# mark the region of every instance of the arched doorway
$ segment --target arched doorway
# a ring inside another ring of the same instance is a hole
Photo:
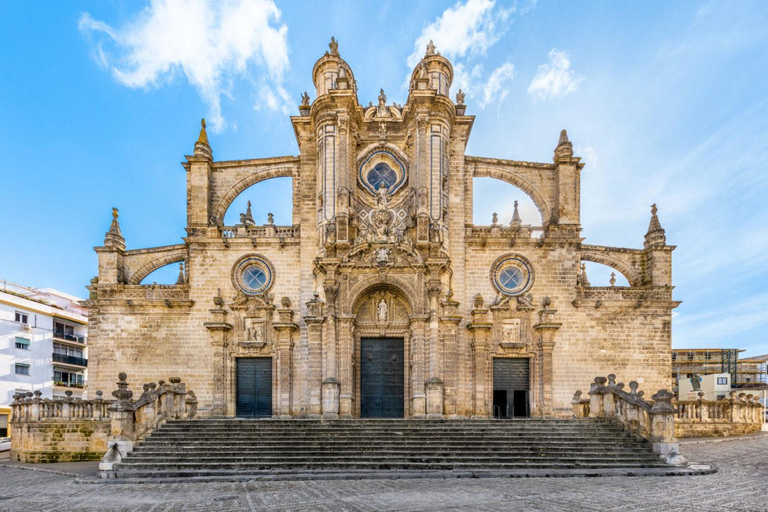
[[[410,393],[412,386],[411,306],[401,291],[389,286],[371,288],[363,293],[354,310],[355,319],[354,323],[355,365],[355,396],[358,397],[355,415],[362,418],[400,418],[409,416],[412,408]]]

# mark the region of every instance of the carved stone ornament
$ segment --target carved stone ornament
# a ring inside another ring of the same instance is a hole
[[[520,327],[521,323],[519,319],[509,319],[503,321],[502,326],[502,341],[508,343],[515,343],[520,341]]]

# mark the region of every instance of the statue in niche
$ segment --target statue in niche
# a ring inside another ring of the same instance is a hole
[[[379,302],[377,308],[377,317],[379,321],[383,322],[387,320],[388,314],[388,306],[385,299],[383,297]]]

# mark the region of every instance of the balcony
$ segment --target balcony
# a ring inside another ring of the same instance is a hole
[[[60,381],[55,381],[53,384],[54,387],[62,388],[79,389],[85,389],[85,384],[81,383],[77,383],[71,382],[71,383]]]
[[[65,355],[56,353],[53,353],[53,362],[61,363],[70,365],[83,366],[83,367],[87,366],[87,359],[78,357]]]
[[[56,339],[73,342],[81,344],[85,344],[85,336],[73,334],[69,334],[59,330],[54,330],[53,337]]]

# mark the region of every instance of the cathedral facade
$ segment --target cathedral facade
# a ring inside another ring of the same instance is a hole
[[[406,105],[388,104],[382,90],[377,103],[359,104],[355,76],[333,40],[311,72],[317,95],[312,103],[305,93],[297,116],[291,116],[300,156],[216,162],[203,125],[192,155],[187,156],[187,227],[183,244],[127,251],[116,213],[102,247],[96,247],[100,267],[89,288],[89,389],[111,390],[118,372],[126,372],[134,389],[161,376],[178,375],[198,396],[200,416],[307,418],[406,417],[420,418],[569,417],[574,390],[587,388],[595,376],[615,373],[620,381],[638,380],[645,390],[667,387],[670,373],[672,296],[671,253],[654,208],[642,250],[585,245],[580,224],[580,162],[563,130],[550,164],[471,156],[464,154],[475,116],[467,115],[462,91],[451,97],[453,66],[430,45],[413,72]],[[473,179],[477,177],[490,177],[512,184],[528,195],[541,213],[541,225],[523,225],[516,211],[510,223],[473,224]],[[255,223],[248,208],[237,225],[223,225],[224,215],[235,198],[251,185],[274,177],[292,177],[293,225]],[[629,286],[591,287],[582,262],[607,264],[628,279]],[[176,285],[140,284],[152,271],[175,262],[181,266]]]

